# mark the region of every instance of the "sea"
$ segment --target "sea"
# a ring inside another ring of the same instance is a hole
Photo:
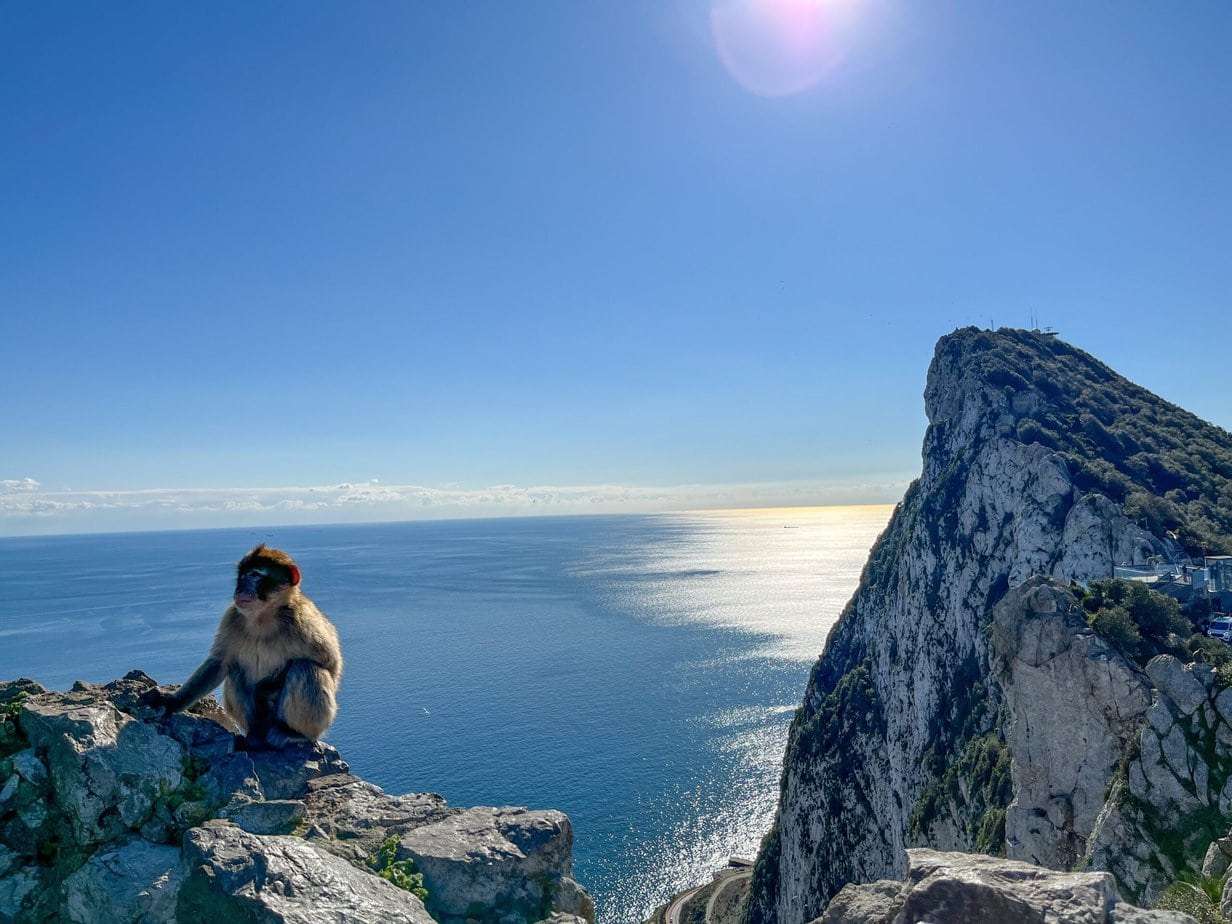
[[[436,791],[454,805],[517,805],[564,810],[574,825],[574,872],[596,899],[599,924],[637,924],[674,892],[705,881],[732,856],[753,856],[773,817],[788,726],[829,631],[854,590],[870,547],[889,519],[890,506],[716,511],[684,514],[520,518],[136,533],[0,539],[0,679],[30,677],[55,690],[79,680],[102,684],[139,667],[162,683],[183,682],[203,657],[233,587],[234,563],[258,541],[288,550],[302,567],[303,588],[338,627],[346,661],[338,719],[327,735],[356,773],[393,793]]]

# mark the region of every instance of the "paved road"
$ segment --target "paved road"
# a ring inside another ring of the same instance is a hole
[[[716,879],[722,882],[714,891],[707,903],[705,914],[705,920],[707,924],[711,921],[715,902],[722,892],[738,879],[746,878],[752,875],[752,870],[747,868],[732,868],[723,870],[716,874]],[[706,886],[699,886],[685,892],[676,897],[668,907],[665,916],[665,924],[680,924],[680,915],[684,904]]]
[[[705,921],[709,924],[713,919],[713,912],[716,901],[731,884],[739,880],[751,877],[752,870],[745,868],[734,868],[732,869],[724,870],[718,874],[718,879],[722,881],[715,889],[707,903]]]
[[[665,924],[680,924],[680,915],[681,909],[684,903],[698,893],[704,887],[696,887],[679,895],[672,901],[667,910],[665,916]]]

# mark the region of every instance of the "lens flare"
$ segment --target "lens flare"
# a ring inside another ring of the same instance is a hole
[[[822,0],[723,0],[711,9],[711,27],[718,55],[733,78],[749,91],[768,97],[781,97],[798,93],[817,84],[842,61],[836,28],[835,3]]]

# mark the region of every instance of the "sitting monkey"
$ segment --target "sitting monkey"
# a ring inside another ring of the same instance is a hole
[[[178,691],[171,695],[154,688],[141,697],[147,704],[173,712],[186,709],[223,681],[225,711],[244,730],[243,744],[249,747],[280,747],[292,741],[316,740],[326,731],[337,713],[335,696],[343,665],[336,629],[299,588],[300,570],[289,554],[258,545],[239,562],[233,604],[225,611],[207,658]]]

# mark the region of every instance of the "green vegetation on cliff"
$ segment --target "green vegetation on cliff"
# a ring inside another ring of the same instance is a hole
[[[1081,602],[1087,623],[1124,657],[1142,666],[1158,654],[1170,654],[1185,662],[1200,660],[1212,665],[1221,686],[1232,686],[1232,649],[1227,644],[1203,636],[1175,599],[1152,590],[1141,582],[1113,579],[1093,582],[1083,594]]]
[[[939,341],[924,392],[929,425],[923,444],[923,467],[872,550],[858,589],[829,636],[792,726],[782,777],[780,809],[759,854],[749,905],[748,924],[771,924],[815,918],[846,881],[869,881],[897,871],[902,845],[946,844],[996,854],[1019,835],[1023,817],[1006,811],[1014,793],[1010,767],[1018,762],[1004,690],[990,674],[990,619],[1008,592],[1037,573],[1091,587],[1081,605],[1087,623],[1138,666],[1161,652],[1212,666],[1221,682],[1232,674],[1229,649],[1196,633],[1206,615],[1139,586],[1106,580],[1116,563],[1161,554],[1232,554],[1232,436],[1133,384],[1080,350],[1040,332],[967,328]],[[1185,818],[1210,843],[1208,818]],[[1166,885],[1185,868],[1168,860]],[[1067,857],[1082,845],[1065,843],[1056,848]]]
[[[961,351],[972,372],[1011,397],[1018,417],[1017,436],[1025,443],[1041,443],[1066,459],[1079,489],[1098,492],[1123,505],[1126,514],[1159,536],[1170,530],[1191,554],[1232,554],[1232,435],[1121,377],[1088,354],[1055,337],[1021,330],[978,331],[972,328],[946,339],[946,349]]]
[[[383,879],[423,900],[428,900],[429,894],[424,883],[424,878],[412,858],[398,860],[399,843],[397,836],[391,836],[382,844],[377,853],[367,859],[368,865]]]

